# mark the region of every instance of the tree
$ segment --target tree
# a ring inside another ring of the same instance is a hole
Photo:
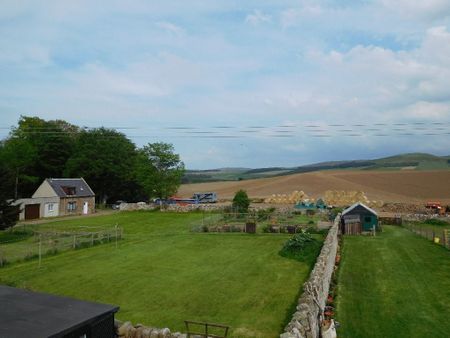
[[[112,129],[98,128],[99,129],[82,130],[77,139],[72,156],[67,162],[64,174],[67,177],[83,177],[93,189],[96,194],[97,200],[102,203],[119,199],[132,199],[133,194],[139,194],[139,187],[136,183],[134,176],[134,170],[137,155],[135,145],[123,134]]]
[[[2,184],[0,190],[0,230],[6,229],[15,225],[17,221],[19,212],[20,211],[19,207],[13,205],[14,201],[13,199],[9,198],[11,193],[11,189],[3,185],[4,182],[8,182],[10,173],[5,168],[2,161],[0,164],[0,181]]]
[[[250,200],[246,192],[246,191],[241,189],[235,193],[232,204],[233,209],[238,211],[240,213],[247,213],[250,205]]]
[[[23,116],[19,119],[18,126],[12,129],[8,137],[3,143],[4,160],[8,171],[12,174],[16,192],[15,197],[28,197],[45,178],[52,177],[59,177],[62,175],[66,162],[71,154],[79,128],[61,120],[46,121],[37,117],[25,117]]]
[[[136,176],[139,183],[143,188],[149,198],[158,198],[165,199],[173,195],[178,189],[181,183],[181,179],[185,171],[184,163],[180,160],[180,156],[174,153],[174,148],[170,143],[150,143],[139,150],[136,171]]]

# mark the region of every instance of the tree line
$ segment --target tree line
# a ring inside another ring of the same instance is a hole
[[[0,201],[30,197],[45,178],[83,177],[93,189],[98,203],[110,203],[120,199],[131,201],[140,201],[155,198],[166,198],[174,194],[178,188],[185,170],[183,163],[171,144],[159,142],[138,147],[122,133],[114,129],[102,128],[85,128],[74,125],[62,120],[45,120],[38,117],[30,117],[22,116],[6,138],[0,141]]]

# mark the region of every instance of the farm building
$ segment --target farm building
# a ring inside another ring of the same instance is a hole
[[[32,219],[78,214],[89,214],[95,212],[95,194],[83,178],[51,178],[45,180],[34,193],[31,198],[21,199],[16,201],[16,205],[20,205],[21,209],[19,220]]]
[[[114,323],[114,314],[118,311],[118,307],[109,305],[84,301],[21,289],[5,286],[0,286],[0,298],[2,302],[0,309],[0,337],[16,338],[31,337],[94,337],[111,338],[116,337]]]
[[[315,205],[316,204],[317,209],[326,209],[327,207],[327,206],[323,199],[321,198],[320,198],[316,201]]]
[[[359,234],[357,233],[372,231],[374,227],[378,229],[378,214],[372,209],[368,207],[362,203],[358,202],[349,207],[342,212],[341,219],[341,232],[344,234]]]

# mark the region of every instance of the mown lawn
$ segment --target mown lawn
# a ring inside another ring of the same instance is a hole
[[[450,330],[450,263],[450,251],[414,234],[403,228],[391,226],[384,226],[384,232],[375,238],[362,236],[346,236],[343,242],[341,266],[338,277],[337,320],[342,324],[337,334],[342,337],[448,337]]]
[[[83,219],[67,220],[41,225],[48,228],[72,228],[80,225],[93,226],[120,224],[125,230],[125,240],[120,241],[118,247],[113,243],[67,252],[44,258],[42,268],[38,268],[37,261],[12,264],[0,270],[0,283],[84,299],[119,305],[121,309],[117,318],[159,327],[168,327],[174,330],[183,330],[185,319],[223,323],[232,326],[231,337],[276,337],[290,318],[292,307],[296,301],[300,287],[309,274],[313,262],[301,262],[281,257],[278,253],[288,236],[281,234],[259,234],[255,235],[235,233],[224,234],[192,233],[191,228],[201,220],[202,215],[197,213],[181,214],[150,212],[125,212],[117,214]]]

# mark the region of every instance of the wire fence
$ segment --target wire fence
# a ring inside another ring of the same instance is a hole
[[[438,229],[420,225],[408,222],[404,222],[403,226],[414,233],[446,248],[450,250],[450,229]]]
[[[25,231],[21,229],[12,230],[21,236],[16,239],[0,242],[0,268],[10,263],[21,261],[38,260],[38,264],[41,265],[42,258],[66,251],[79,249],[112,242],[116,243],[123,238],[123,229],[117,225],[112,228],[92,228],[88,230],[89,227],[80,227],[76,229],[68,231],[47,230],[39,231],[33,230],[29,228]]]

